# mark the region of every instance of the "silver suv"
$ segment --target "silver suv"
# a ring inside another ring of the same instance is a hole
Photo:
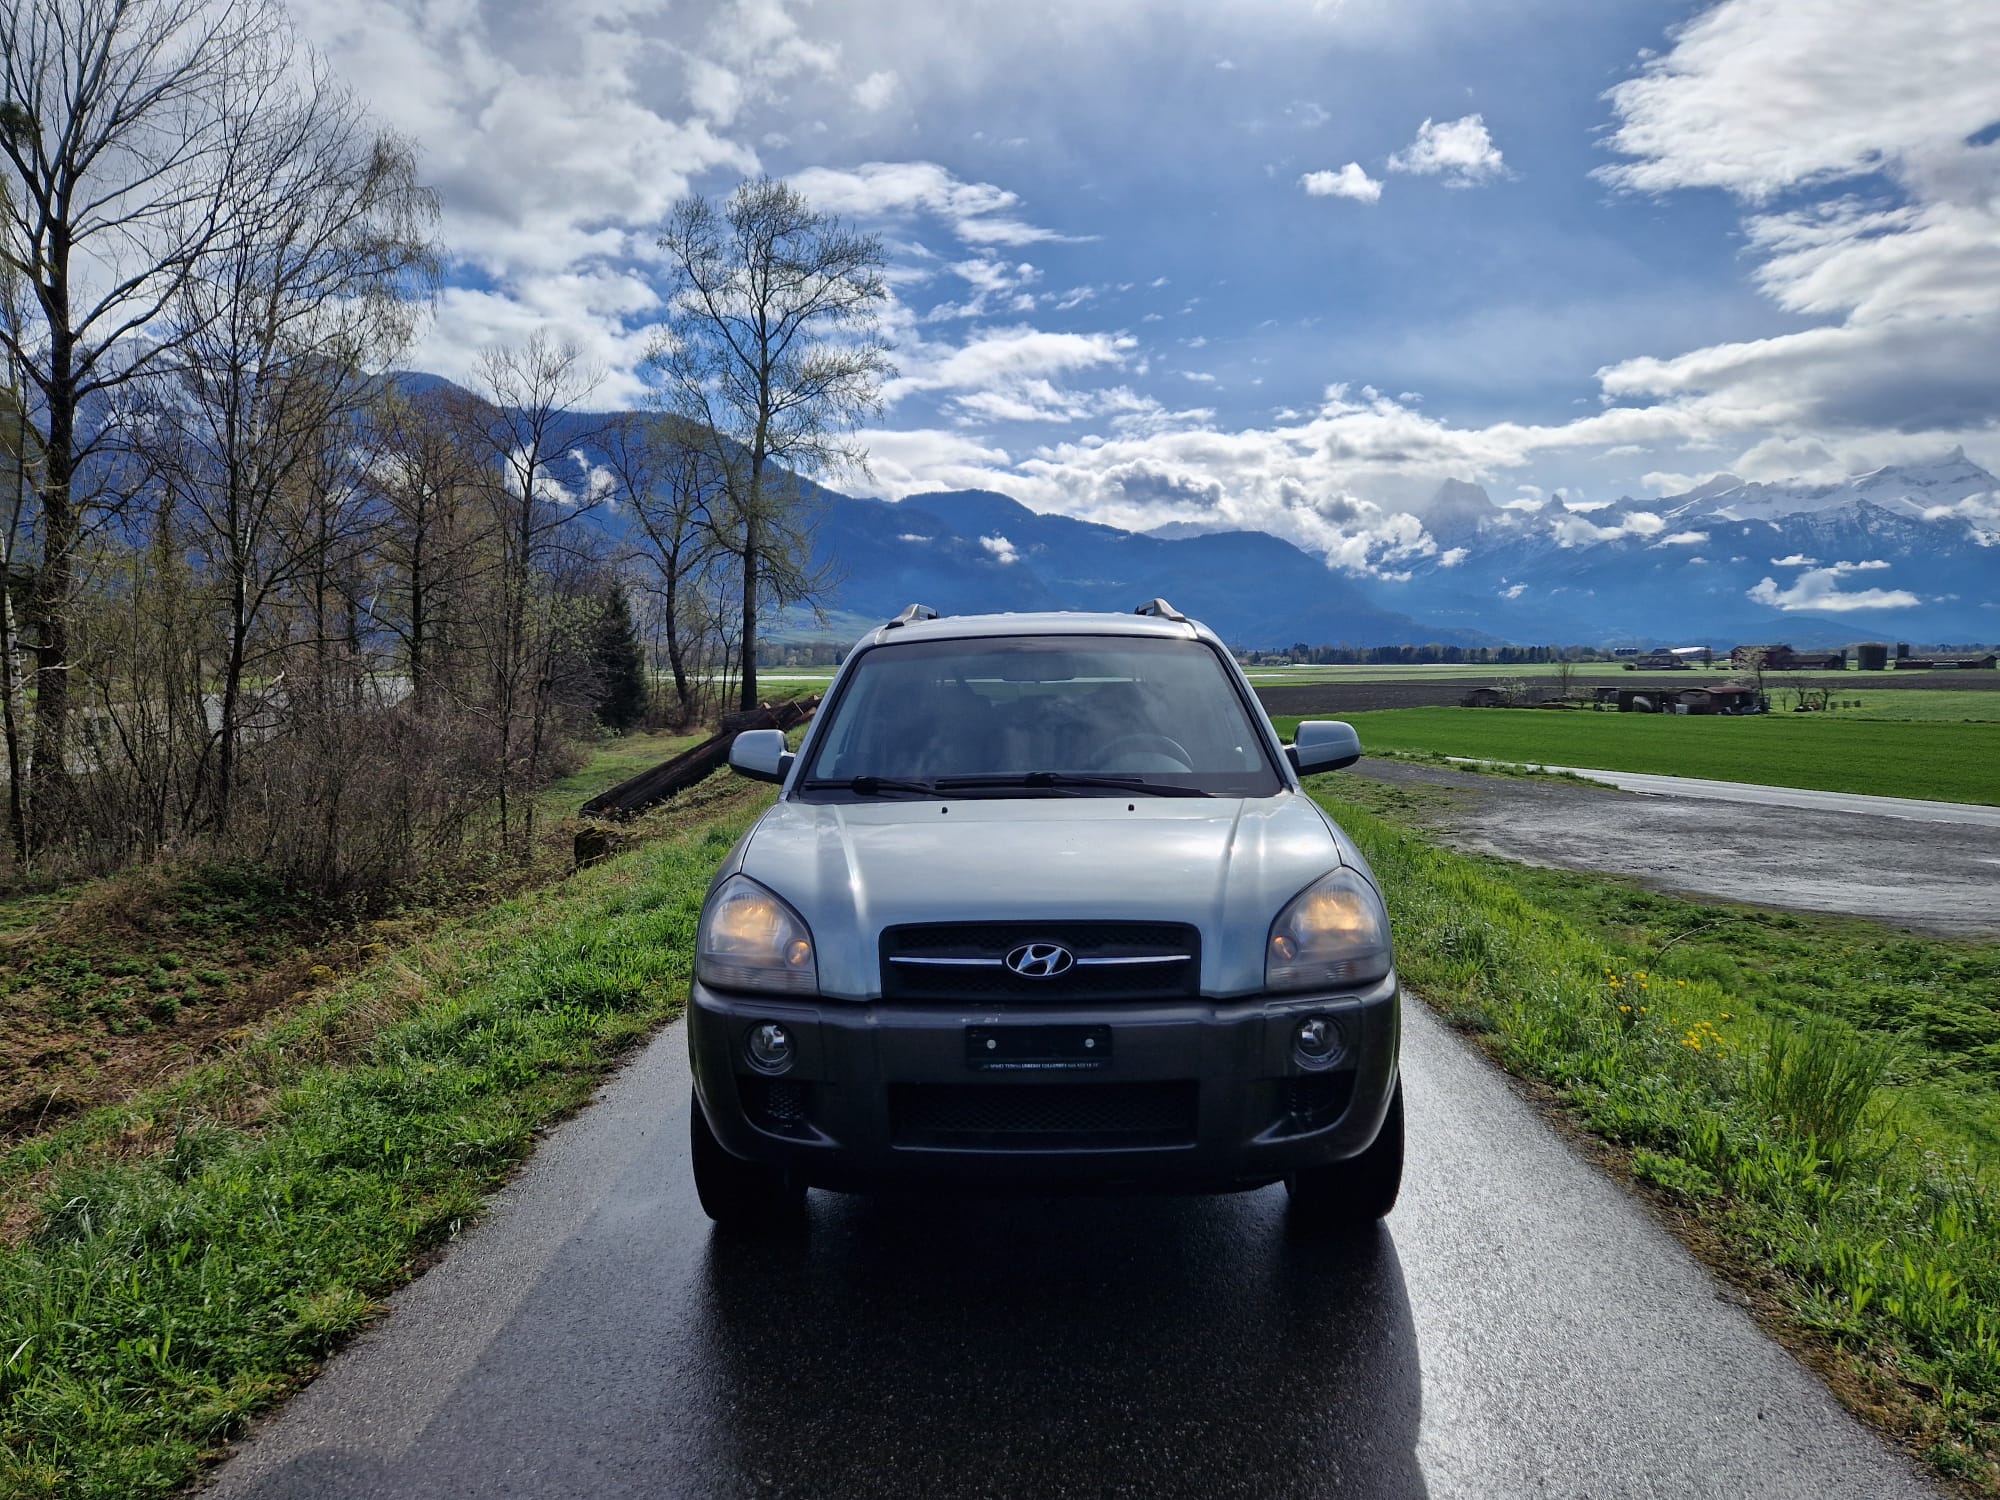
[[[701,918],[688,1030],[695,1080],[691,1125],[694,1172],[703,1208],[722,1224],[766,1224],[798,1212],[806,1187],[1141,1187],[1225,1191],[1285,1181],[1297,1218],[1366,1224],[1394,1206],[1403,1160],[1399,993],[1385,908],[1372,871],[1349,839],[1301,789],[1298,775],[1353,764],[1361,749],[1350,725],[1311,721],[1282,746],[1237,665],[1212,633],[1156,600],[1132,614],[1031,614],[942,618],[916,605],[851,651],[796,756],[778,731],[748,731],[732,743],[731,766],[784,790],[716,871]]]

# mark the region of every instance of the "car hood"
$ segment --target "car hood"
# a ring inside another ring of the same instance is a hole
[[[1186,922],[1202,936],[1202,991],[1211,996],[1246,994],[1262,989],[1265,939],[1281,905],[1339,864],[1367,868],[1307,796],[1290,792],[1258,799],[1089,797],[942,801],[923,799],[828,804],[782,800],[758,822],[731,864],[793,905],[813,932],[822,993],[856,1000],[880,996],[879,935],[885,927],[908,923],[995,920],[1136,920]]]

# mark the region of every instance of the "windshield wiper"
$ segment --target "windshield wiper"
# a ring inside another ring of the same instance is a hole
[[[1131,777],[1050,771],[1037,771],[1014,775],[967,776],[940,778],[934,785],[940,792],[957,789],[1004,788],[1097,789],[1167,797],[1207,797],[1211,794],[1201,789]]]
[[[802,789],[807,791],[828,790],[843,790],[862,795],[878,795],[885,792],[895,792],[934,797],[945,795],[934,782],[883,777],[863,774],[849,779],[817,779],[804,782]]]

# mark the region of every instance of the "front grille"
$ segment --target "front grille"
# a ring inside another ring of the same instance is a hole
[[[880,947],[884,1000],[981,999],[1034,1001],[1176,999],[1199,994],[1200,949],[1198,929],[1186,924],[1067,922],[1038,923],[963,923],[890,927],[883,932]],[[1029,943],[1055,943],[1069,950],[1078,962],[1064,973],[1040,979],[1015,974],[1000,963],[1010,951]]]
[[[1192,1079],[1114,1084],[898,1084],[889,1088],[892,1135],[895,1145],[973,1150],[1040,1150],[1121,1149],[1191,1145],[1195,1140],[1198,1086]]]

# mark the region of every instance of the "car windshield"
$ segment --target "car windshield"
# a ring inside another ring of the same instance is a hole
[[[894,644],[871,649],[855,662],[817,735],[799,786],[806,795],[923,795],[934,789],[954,796],[1123,794],[1130,791],[1268,797],[1284,786],[1249,707],[1215,650],[1198,640],[1065,636],[971,639]]]

